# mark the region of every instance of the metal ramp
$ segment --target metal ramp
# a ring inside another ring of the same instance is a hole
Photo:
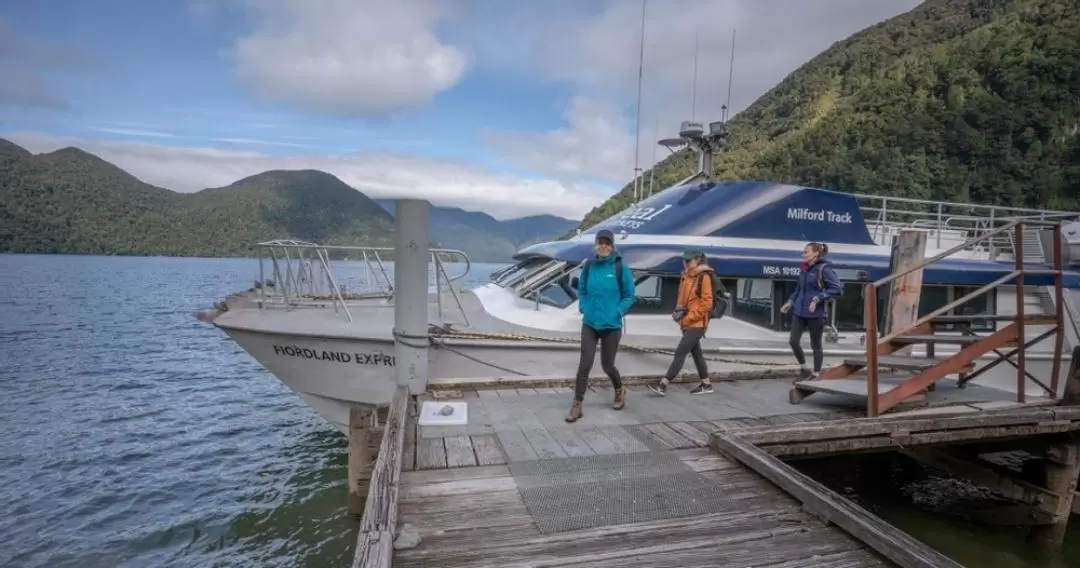
[[[1047,258],[1043,244],[1039,234],[1042,230],[1038,227],[1025,227],[1020,231],[1009,231],[1009,240],[1013,250],[1014,255],[1022,258],[1025,263],[1043,263],[1047,262]],[[1017,254],[1018,249],[1016,232],[1021,232],[1020,245],[1019,250],[1021,254]]]
[[[1024,314],[1023,302],[1018,302],[1016,315],[948,314],[953,309],[1000,286],[1015,285],[1018,296],[1024,296],[1024,266],[1031,251],[1041,254],[1042,247],[1028,249],[1026,241],[1039,242],[1037,230],[1025,230],[1026,221],[1017,221],[946,251],[932,258],[914,261],[912,251],[921,251],[917,236],[913,233],[902,258],[894,266],[894,273],[865,287],[866,356],[847,358],[842,364],[823,371],[817,378],[795,382],[789,393],[789,402],[796,405],[816,391],[864,399],[869,417],[875,417],[902,403],[917,402],[941,380],[949,376],[957,376],[960,387],[1004,361],[1017,369],[1017,402],[1024,403],[1026,381],[1030,380],[1040,386],[1051,399],[1057,397],[1064,336],[1065,305],[1059,301],[1053,314]],[[921,290],[921,269],[957,251],[1007,231],[1022,248],[1014,271],[924,316],[915,318]],[[1025,370],[1025,352],[1029,347],[1054,336],[1054,360],[1049,386]],[[1056,298],[1062,298],[1061,225],[1053,225],[1055,244],[1052,275],[1057,276],[1051,289]],[[878,331],[878,287],[893,285],[886,321],[889,328],[883,338]],[[982,335],[972,332],[972,322],[988,320],[1001,323],[993,333]],[[924,345],[926,355],[921,357],[899,354],[912,345]],[[1028,326],[1050,326],[1049,330],[1032,337],[1027,332]],[[935,352],[938,345],[955,347],[955,351],[939,357]],[[996,358],[976,369],[976,362],[992,351]],[[902,280],[914,273],[914,280]],[[1045,258],[1038,258],[1037,263],[1045,263]]]

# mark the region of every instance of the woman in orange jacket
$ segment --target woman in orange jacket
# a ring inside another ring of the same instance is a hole
[[[665,376],[661,381],[648,385],[653,392],[666,396],[667,385],[680,373],[688,353],[692,356],[701,383],[689,392],[692,394],[704,394],[713,392],[706,363],[700,343],[706,332],[714,302],[713,269],[707,265],[704,253],[696,250],[688,250],[683,254],[684,268],[678,289],[677,304],[672,316],[682,329],[682,336],[673,356],[673,359]]]

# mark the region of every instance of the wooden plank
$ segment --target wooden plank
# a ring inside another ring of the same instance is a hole
[[[698,447],[707,447],[709,443],[708,435],[688,423],[682,422],[670,422],[667,426],[692,442],[693,446]]]
[[[573,389],[577,378],[555,375],[530,375],[525,376],[471,377],[454,378],[450,377],[429,378],[428,383],[429,390],[462,390],[473,389],[478,391],[502,389],[548,387],[563,387]],[[789,379],[799,376],[800,369],[799,365],[783,364],[772,366],[755,366],[751,368],[718,370],[710,372],[710,379],[714,382],[730,382],[748,380],[753,381],[767,379]],[[659,380],[664,375],[656,374],[623,374],[621,378],[624,385],[642,385]],[[605,376],[596,376],[589,379],[589,386],[610,386],[610,380]],[[681,374],[672,383],[696,383],[700,381],[696,376]]]
[[[641,451],[646,451],[649,449],[643,443],[635,438],[621,426],[602,426],[597,429],[609,440],[619,448],[619,453],[631,453]]]
[[[446,463],[447,467],[465,467],[477,465],[477,459],[474,453],[471,438],[468,436],[451,436],[444,438],[444,443],[446,455]]]
[[[347,506],[348,514],[356,516],[363,514],[369,489],[369,483],[375,458],[375,449],[373,445],[377,423],[377,416],[373,408],[357,406],[351,406],[349,412],[348,449],[347,476],[348,480]]]
[[[890,525],[874,515],[845,499],[831,490],[758,448],[744,438],[742,434],[734,433],[712,437],[713,448],[738,460],[786,491],[802,503],[810,511],[817,516],[840,527],[887,558],[903,568],[963,568],[961,565]]]
[[[416,469],[421,470],[443,468],[447,467],[446,453],[443,438],[418,438],[417,443]]]
[[[410,400],[408,404],[408,415],[406,419],[405,444],[403,452],[403,463],[402,467],[403,471],[411,471],[415,469],[416,459],[417,417],[418,415],[417,404],[415,400]]]
[[[643,425],[645,431],[656,439],[660,440],[664,444],[673,449],[684,449],[696,446],[691,440],[681,435],[662,423],[655,423],[653,424],[647,424]]]
[[[472,436],[472,443],[478,465],[501,465],[507,463],[499,446],[498,440],[492,435],[479,435],[477,436]]]
[[[520,426],[522,432],[540,459],[549,459],[566,458],[567,454],[530,410],[525,410],[520,415],[521,419]]]
[[[985,411],[974,414],[959,414],[921,418],[897,417],[844,419],[815,424],[805,424],[749,430],[745,434],[747,440],[756,445],[848,438],[866,436],[985,427],[1032,424],[1065,420],[1080,420],[1080,408],[1057,407],[1053,408],[1027,408],[996,411]]]
[[[562,448],[568,457],[591,456],[596,454],[574,429],[570,427],[551,427],[546,430],[552,437]]]
[[[577,432],[581,438],[593,451],[596,455],[612,455],[622,453],[621,449],[597,428],[593,427],[579,428]]]
[[[534,460],[538,459],[538,455],[517,425],[510,427],[504,427],[497,430],[496,435],[505,453],[506,457],[509,462]]]
[[[394,535],[397,528],[399,491],[404,447],[405,423],[411,398],[408,385],[401,385],[397,389],[391,403],[387,417],[377,459],[373,469],[353,562],[353,568],[390,568],[392,560]]]

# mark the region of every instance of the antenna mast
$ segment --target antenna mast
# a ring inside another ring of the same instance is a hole
[[[722,117],[722,119],[725,123],[728,119],[728,112],[730,108],[732,96],[733,74],[733,69],[735,54],[736,29],[733,27],[732,34],[732,41],[729,65],[729,74],[727,99]]]
[[[641,172],[639,165],[640,133],[641,99],[643,75],[643,64],[645,29],[646,0],[642,0],[641,25],[640,29],[639,50],[639,61],[636,112],[636,128],[634,158],[634,204],[639,201],[643,184],[641,182],[644,180],[639,180]]]
[[[696,92],[698,76],[699,43],[699,32],[697,28],[695,30],[695,41],[694,45],[695,49],[693,68],[693,84],[691,115],[691,120],[696,120]]]

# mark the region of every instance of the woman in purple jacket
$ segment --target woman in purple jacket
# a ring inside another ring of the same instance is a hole
[[[781,308],[781,313],[787,313],[794,308],[790,332],[790,345],[797,361],[802,368],[801,374],[804,379],[815,377],[821,372],[823,363],[823,353],[822,338],[827,319],[826,302],[839,296],[842,292],[842,287],[838,277],[829,260],[825,258],[828,252],[828,246],[822,243],[812,242],[805,246],[802,254],[803,264],[794,292],[787,302]],[[813,359],[813,373],[806,368],[805,356],[801,346],[801,341],[804,330],[809,330]]]

